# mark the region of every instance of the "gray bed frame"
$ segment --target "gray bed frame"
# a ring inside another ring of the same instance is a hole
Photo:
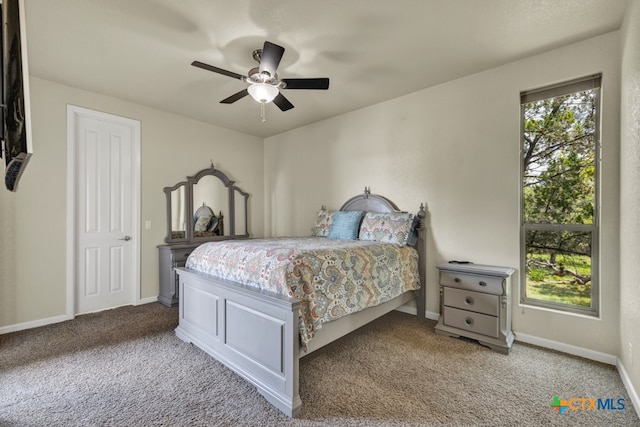
[[[302,404],[299,393],[299,362],[300,358],[416,298],[417,314],[422,319],[425,315],[425,212],[422,203],[417,216],[419,220],[417,248],[419,254],[420,290],[408,292],[388,302],[325,324],[316,334],[304,352],[300,345],[298,327],[299,300],[181,268],[176,269],[179,275],[179,324],[175,334],[184,341],[194,344],[257,387],[258,391],[274,406],[290,417],[297,417],[300,413]],[[346,211],[393,212],[399,211],[395,204],[382,196],[371,194],[367,187],[364,193],[348,200],[340,209]]]

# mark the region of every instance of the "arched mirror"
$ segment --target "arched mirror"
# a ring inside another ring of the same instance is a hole
[[[249,194],[239,188],[223,173],[213,167],[199,171],[196,175],[187,177],[187,181],[179,183],[172,187],[166,187],[164,190],[167,196],[168,232],[165,243],[192,242],[248,237],[248,216],[247,208]]]
[[[228,208],[229,204],[229,191],[218,177],[211,175],[203,175],[198,182],[194,182],[192,187],[193,191],[193,204],[192,208],[194,213],[194,220],[193,238],[207,238],[228,235],[228,227],[225,231],[224,222],[224,218],[229,212]]]

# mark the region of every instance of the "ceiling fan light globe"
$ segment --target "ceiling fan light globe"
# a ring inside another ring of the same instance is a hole
[[[279,92],[278,88],[272,85],[267,84],[263,83],[257,83],[250,85],[247,89],[251,97],[256,101],[260,103],[268,103],[273,101]]]

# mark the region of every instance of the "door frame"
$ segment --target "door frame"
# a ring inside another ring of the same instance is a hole
[[[118,123],[131,129],[132,141],[132,176],[133,180],[132,197],[132,228],[131,232],[132,242],[134,246],[133,251],[134,291],[132,297],[132,303],[137,306],[141,300],[141,292],[140,265],[141,261],[140,228],[141,215],[140,208],[141,203],[140,194],[140,174],[141,170],[140,149],[141,142],[140,121],[73,105],[67,103],[67,237],[66,272],[67,278],[66,313],[71,320],[76,315],[75,311],[76,289],[75,283],[76,277],[76,246],[75,213],[76,197],[75,190],[76,158],[75,154],[76,122],[79,117],[84,117]]]

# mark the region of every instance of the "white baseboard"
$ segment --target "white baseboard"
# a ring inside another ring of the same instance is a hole
[[[515,336],[515,340],[526,343],[562,352],[611,365],[617,365],[617,356],[587,349],[560,342],[516,332],[514,330]]]
[[[149,297],[141,299],[140,299],[133,305],[142,305],[150,303],[157,302],[158,301],[158,297],[156,296],[154,297]]]
[[[417,315],[417,308],[413,306],[411,306],[403,305],[395,309],[398,311],[409,314],[413,315]],[[438,320],[439,318],[439,313],[425,311],[425,317],[428,319],[434,320]]]
[[[621,361],[618,359],[616,364],[619,374],[628,393],[638,416],[640,419],[640,399]]]
[[[73,320],[76,316],[60,315],[61,316],[56,316],[27,322],[0,327],[0,335],[13,332],[45,326],[69,320]],[[138,300],[134,305],[141,305],[159,301],[156,295],[155,297],[150,297]],[[84,315],[89,313],[80,313]],[[100,312],[104,310],[96,310]]]
[[[439,320],[441,314],[434,312],[425,311],[425,315],[427,319],[436,320],[436,321]]]
[[[612,365],[617,365],[618,360],[617,356],[591,350],[567,344],[517,332],[514,331],[516,341],[527,343],[546,348],[563,352],[569,354],[604,363]],[[416,307],[403,305],[395,310],[410,314],[417,315],[417,311]],[[439,320],[439,313],[426,311],[425,314],[426,318],[433,320]]]
[[[48,325],[58,323],[69,320],[72,320],[73,318],[66,315],[59,315],[61,316],[56,316],[17,324],[0,327],[0,334],[4,334],[34,328]]]

